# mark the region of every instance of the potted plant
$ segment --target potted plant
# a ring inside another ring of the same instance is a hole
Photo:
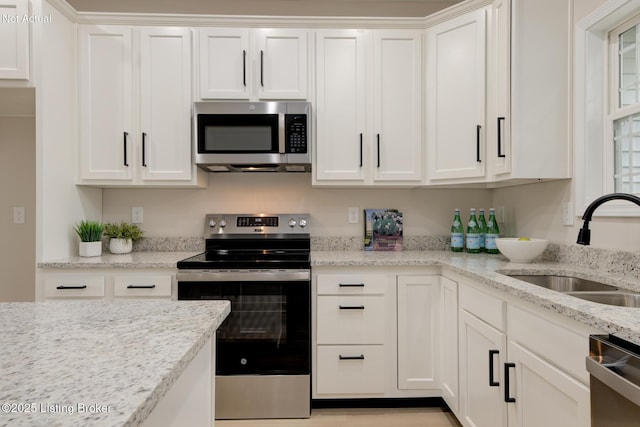
[[[110,238],[109,247],[110,252],[116,254],[123,254],[131,252],[132,248],[132,242],[138,240],[143,236],[143,232],[137,225],[124,222],[119,223],[121,224],[111,223],[104,224],[104,234]]]
[[[101,241],[104,228],[103,224],[97,221],[86,220],[82,220],[74,228],[80,239],[79,248],[79,255],[82,257],[89,257],[100,256],[102,251],[102,241]]]

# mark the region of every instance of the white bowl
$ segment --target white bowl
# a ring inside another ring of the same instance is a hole
[[[547,246],[548,241],[544,239],[531,238],[528,240],[522,240],[519,238],[496,238],[495,241],[500,252],[512,262],[523,263],[529,263],[542,254]]]

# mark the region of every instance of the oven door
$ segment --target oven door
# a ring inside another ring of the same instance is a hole
[[[310,274],[308,270],[278,270],[262,272],[251,271],[241,272],[178,272],[178,300],[230,300],[231,312],[217,331],[216,375],[308,375],[310,370]]]

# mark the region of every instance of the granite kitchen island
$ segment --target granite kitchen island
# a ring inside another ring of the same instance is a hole
[[[0,303],[0,426],[118,426],[141,425],[160,415],[169,426],[170,417],[177,413],[184,402],[176,401],[176,389],[185,384],[188,390],[198,387],[208,393],[208,401],[213,402],[213,383],[215,376],[215,331],[230,312],[230,303],[226,301],[95,301],[56,301],[37,303]],[[184,393],[180,393],[178,400],[184,399]]]

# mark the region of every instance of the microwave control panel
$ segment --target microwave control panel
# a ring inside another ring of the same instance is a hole
[[[285,114],[285,153],[308,153],[307,134],[307,114]]]

